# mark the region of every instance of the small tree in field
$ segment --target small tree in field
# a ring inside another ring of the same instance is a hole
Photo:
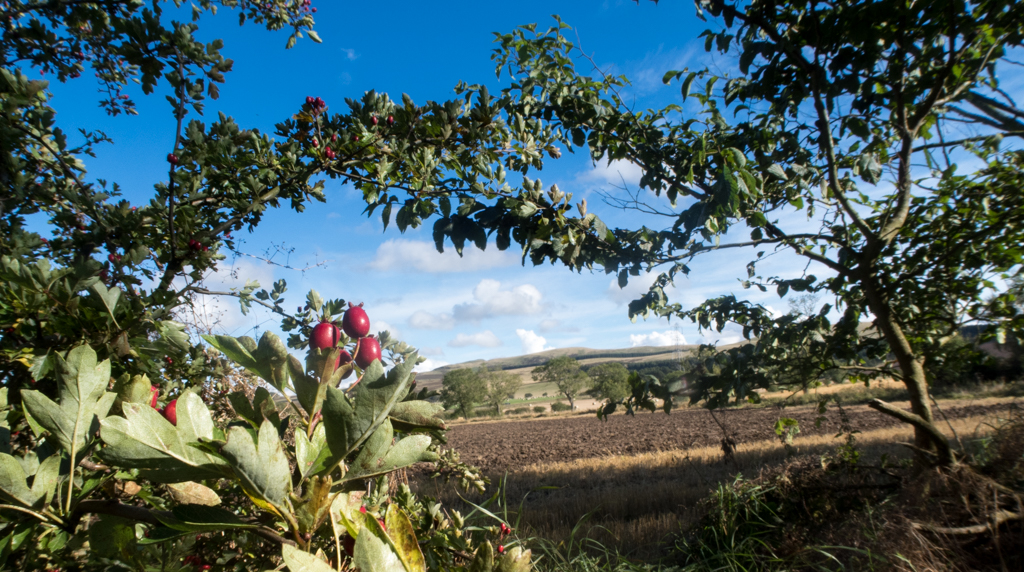
[[[442,388],[440,392],[442,403],[446,408],[455,408],[464,418],[468,420],[476,404],[484,401],[488,394],[486,381],[476,370],[465,368],[452,370],[444,374],[442,382]]]
[[[581,370],[577,361],[569,356],[561,356],[552,359],[544,365],[536,368],[532,371],[532,378],[539,383],[554,383],[559,391],[569,402],[570,409],[575,409],[574,403],[577,396],[589,386],[591,380],[586,373]]]
[[[515,392],[522,386],[522,378],[518,375],[498,370],[493,371],[483,371],[479,374],[486,384],[486,396],[485,400],[490,406],[494,407],[497,415],[501,415],[501,407],[503,403],[509,399],[514,397]]]
[[[623,364],[616,362],[608,362],[591,367],[587,372],[593,383],[592,391],[599,399],[611,402],[617,402],[626,398],[630,391],[628,379],[629,371]]]

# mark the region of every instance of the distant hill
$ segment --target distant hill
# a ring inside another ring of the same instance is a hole
[[[594,349],[581,347],[561,348],[521,356],[472,361],[444,366],[431,371],[417,374],[417,386],[440,390],[442,378],[447,372],[457,369],[486,367],[492,369],[508,371],[523,376],[526,384],[533,383],[530,374],[533,368],[543,365],[555,357],[568,356],[575,358],[584,365],[606,362],[617,362],[625,364],[641,362],[651,362],[672,361],[698,349],[699,345],[677,345],[673,346],[644,346],[619,349]],[[719,347],[725,349],[733,345]]]

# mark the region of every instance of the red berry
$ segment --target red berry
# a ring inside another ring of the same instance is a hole
[[[354,358],[356,363],[361,369],[365,369],[376,360],[379,360],[381,356],[381,349],[378,340],[372,337],[365,337],[360,339],[357,352]]]
[[[360,304],[359,306],[352,306],[345,312],[342,322],[342,328],[349,337],[356,338],[361,338],[366,336],[370,330],[370,322],[368,316]]]
[[[375,115],[371,117],[371,121],[372,125],[377,126],[378,124],[378,119]]]
[[[313,105],[314,101],[314,98],[311,96],[307,96],[305,100],[307,104],[312,105]]]
[[[213,567],[209,564],[205,564],[200,568],[203,570],[209,570]]]
[[[172,358],[169,356],[164,357],[165,361],[168,365],[172,365],[174,362],[173,358]]]
[[[176,410],[176,404],[177,400],[176,399],[167,404],[167,405],[164,409],[160,410],[161,414],[171,423],[176,426],[177,419]]]
[[[499,545],[497,551],[498,549],[498,553],[501,554],[504,552],[505,548],[503,545]]]
[[[312,13],[316,13],[317,12],[317,8],[316,7],[312,7],[311,10]]]
[[[340,338],[340,333],[338,328],[329,322],[321,322],[313,328],[312,334],[310,340],[310,346],[315,349],[319,349],[332,348],[336,346]]]
[[[155,387],[151,387],[151,401],[150,403],[152,408],[156,409],[159,395],[159,389]]]
[[[178,164],[179,160],[179,158],[173,153],[171,153],[167,155],[167,160],[170,164],[174,165]]]
[[[319,145],[318,139],[314,138],[311,143],[314,148],[317,148]]]
[[[360,512],[364,514],[366,514],[367,511],[365,506],[361,506],[360,508]]]
[[[353,135],[352,138],[352,140],[358,142],[360,139],[359,135]]]
[[[389,115],[387,118],[387,122],[388,126],[393,126],[395,121],[393,117],[394,116]]]
[[[348,364],[352,362],[352,357],[347,350],[341,350],[336,360],[335,365],[335,369]],[[341,378],[344,379],[348,377],[352,374],[352,370],[351,369]]]

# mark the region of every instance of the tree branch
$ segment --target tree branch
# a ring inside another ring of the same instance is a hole
[[[69,523],[76,524],[84,514],[105,514],[124,518],[157,526],[164,526],[163,521],[158,517],[163,517],[167,519],[174,519],[173,514],[169,511],[156,511],[136,506],[123,504],[115,500],[86,500],[79,503],[72,514]],[[257,535],[267,540],[281,544],[297,545],[296,543],[281,536],[268,527],[261,525],[251,530]]]
[[[988,522],[980,524],[962,527],[941,527],[925,523],[912,522],[910,523],[913,528],[938,534],[953,535],[964,535],[989,533],[1002,524],[1011,521],[1024,519],[1024,514],[1003,510],[998,510],[989,517]]]
[[[867,403],[870,408],[896,418],[917,428],[927,433],[936,447],[940,464],[946,466],[955,464],[955,460],[947,438],[934,425],[918,415],[904,410],[876,398]]]

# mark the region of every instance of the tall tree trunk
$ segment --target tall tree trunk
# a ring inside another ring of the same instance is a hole
[[[901,370],[902,380],[909,394],[912,415],[877,400],[870,405],[877,410],[912,424],[915,430],[915,446],[926,451],[935,450],[942,464],[947,464],[953,461],[952,452],[947,440],[934,424],[932,412],[929,401],[929,394],[923,356],[917,355],[909,342],[896,318],[871,276],[861,282],[865,289],[869,308],[875,317],[874,324],[886,341]]]

